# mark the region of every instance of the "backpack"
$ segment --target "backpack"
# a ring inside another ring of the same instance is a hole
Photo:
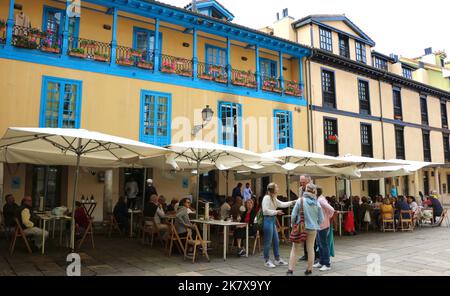
[[[255,218],[255,223],[260,231],[261,229],[262,231],[264,222],[264,217],[262,209],[262,207],[258,212]]]

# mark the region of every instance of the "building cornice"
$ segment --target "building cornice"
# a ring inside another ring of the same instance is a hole
[[[423,83],[408,79],[396,74],[381,70],[377,68],[336,55],[319,49],[313,49],[311,59],[313,61],[343,70],[366,76],[373,79],[385,81],[385,82],[402,87],[405,87],[413,89],[419,92],[424,92],[442,99],[450,100],[450,93]]]

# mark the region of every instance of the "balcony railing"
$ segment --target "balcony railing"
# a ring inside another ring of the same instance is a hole
[[[61,36],[50,31],[46,32],[43,32],[35,28],[17,26],[13,26],[13,34],[12,45],[19,48],[30,49],[40,49],[41,51],[53,53],[60,53],[61,43]]]
[[[123,66],[134,66],[138,67],[142,69],[153,70],[154,68],[153,59],[155,54],[152,52],[143,51],[127,47],[122,46],[118,46],[116,50],[116,57],[117,55],[116,63]]]
[[[198,78],[206,80],[211,80],[220,83],[226,84],[228,81],[228,76],[226,67],[215,65],[199,62],[197,72]]]
[[[109,62],[111,53],[111,45],[107,43],[100,42],[92,40],[74,37],[75,36],[69,36],[69,45],[68,52],[69,56],[81,58],[85,59],[89,59],[101,62]]]
[[[192,77],[193,71],[193,67],[192,60],[162,54],[161,56],[160,71],[164,73],[175,74],[176,74],[187,77]]]
[[[256,88],[256,78],[255,74],[250,71],[244,71],[240,70],[232,69],[232,77],[231,81],[233,85],[242,86],[252,88]]]
[[[287,95],[292,96],[301,97],[303,93],[303,85],[300,83],[295,82],[297,81],[291,81],[285,80],[284,83],[284,93]]]
[[[4,20],[0,20],[0,44],[5,44],[6,40],[6,22]]]
[[[262,90],[272,92],[281,94],[282,92],[281,84],[280,83],[279,79],[278,79],[274,77],[265,76],[261,76],[261,86]]]

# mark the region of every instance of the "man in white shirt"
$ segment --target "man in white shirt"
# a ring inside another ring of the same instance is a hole
[[[248,183],[246,183],[246,187],[244,189],[244,205],[250,198],[251,200],[252,196],[253,193],[250,187],[250,184]]]
[[[226,202],[220,207],[220,218],[221,220],[225,220],[229,218],[230,217],[230,213],[231,209],[232,200],[231,198],[227,198]]]
[[[139,192],[139,188],[138,184],[134,179],[130,179],[126,184],[125,187],[125,191],[127,196],[128,202],[128,208],[129,208],[133,209],[136,205],[136,199]]]

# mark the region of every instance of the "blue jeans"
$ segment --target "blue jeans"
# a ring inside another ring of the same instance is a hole
[[[318,231],[319,251],[320,261],[319,263],[328,267],[330,267],[330,252],[329,247],[328,236],[330,228],[326,228],[326,229]]]
[[[275,259],[279,259],[280,258],[279,251],[279,240],[278,233],[276,229],[276,216],[264,216],[263,233],[264,231],[264,249],[263,253],[264,255],[264,259],[267,260],[270,258],[269,255],[271,244],[273,244],[273,250],[275,258]]]

